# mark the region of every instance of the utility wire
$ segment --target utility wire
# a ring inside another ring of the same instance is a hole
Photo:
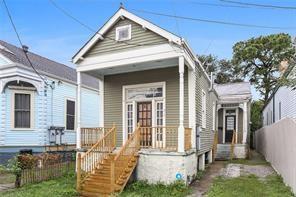
[[[211,3],[201,2],[193,1],[189,1],[190,3],[204,6],[219,7],[234,8],[251,8],[250,6],[236,5],[232,5],[217,3]]]
[[[66,16],[70,18],[74,21],[76,22],[90,31],[102,37],[102,38],[106,38],[115,42],[119,42],[117,40],[111,37],[105,36],[104,36],[94,29],[87,25],[83,22],[77,18],[70,14],[70,13],[60,6],[53,0],[49,0],[49,1],[55,8],[61,12]],[[140,46],[149,46],[159,44],[159,43],[154,42],[156,43],[142,44],[131,43],[124,41],[120,41],[120,43],[124,43],[125,45]]]
[[[296,10],[296,7],[292,6],[281,6],[268,4],[264,4],[250,3],[238,1],[228,0],[219,0],[222,2],[233,4],[241,5],[250,6],[257,7],[266,8],[277,9]]]
[[[47,86],[49,85],[52,89],[52,86],[48,84],[46,80],[43,77],[36,69],[33,65],[27,53],[27,48],[22,42],[19,34],[13,20],[8,7],[5,0],[2,0],[8,16],[11,24],[13,28],[18,40],[20,45],[21,45],[21,48],[24,53],[25,56],[29,63],[29,64],[37,75],[38,75]]]
[[[144,10],[132,9],[131,10],[138,12],[140,12],[153,15],[168,17],[173,18],[177,18],[185,20],[197,21],[200,22],[217,24],[224,25],[236,26],[252,28],[272,29],[283,30],[292,29],[296,29],[296,27],[287,27],[269,26],[260,25],[250,24],[238,23],[225,21],[217,20],[204,19],[200,18],[195,18],[183,16],[176,16],[168,14],[153,12]]]

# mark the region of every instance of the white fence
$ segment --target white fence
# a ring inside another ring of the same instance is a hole
[[[296,120],[289,118],[285,118],[269,126],[264,127],[259,130],[255,132],[255,144],[256,150],[265,156],[266,160],[270,162],[273,167],[283,178],[285,183],[290,186],[296,195]]]

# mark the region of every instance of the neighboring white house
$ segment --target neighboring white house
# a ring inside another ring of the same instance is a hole
[[[26,58],[22,49],[6,42],[0,40],[0,163],[4,162],[12,156],[24,149],[31,150],[36,153],[54,149],[58,146],[59,150],[64,147],[68,150],[75,148],[76,138],[76,134],[77,100],[77,78],[75,69],[48,59],[31,52],[27,53],[34,67],[41,76],[41,77],[33,70]],[[82,117],[81,124],[91,127],[99,126],[99,113],[96,112],[100,109],[99,81],[95,78],[85,74],[82,77],[82,102],[81,113]]]
[[[284,118],[285,117],[295,118],[296,116],[296,91],[289,87],[282,86],[278,86],[272,94],[268,100],[267,104],[264,107],[262,111],[263,122],[263,126],[267,126],[272,124]],[[296,69],[295,65],[291,65],[284,74],[284,77],[287,77],[288,79],[295,78],[296,74]]]

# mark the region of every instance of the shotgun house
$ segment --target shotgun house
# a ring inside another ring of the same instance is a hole
[[[76,70],[67,66],[48,59],[31,52],[26,52],[37,72],[34,71],[26,58],[22,49],[4,41],[0,41],[0,160],[2,164],[21,150],[25,149],[30,152],[37,153],[46,151],[67,150],[75,150],[76,146],[76,123],[77,93]],[[93,77],[83,74],[82,78],[81,89],[82,98],[81,103],[82,117],[81,124],[87,126],[99,126],[99,102],[100,98],[99,91],[99,80]]]
[[[185,40],[129,12],[121,7],[103,26],[76,54],[73,58],[73,62],[77,65],[78,91],[77,125],[78,173],[78,190],[89,196],[122,190],[133,172],[137,180],[146,180],[151,183],[171,183],[177,180],[182,180],[187,183],[191,182],[195,176],[198,169],[204,170],[205,164],[212,162],[212,150],[214,137],[216,105],[218,96],[209,78],[195,54]],[[87,141],[92,138],[90,133],[98,129],[85,129],[81,124],[82,117],[80,104],[82,98],[80,81],[82,74],[88,74],[100,80],[101,96],[101,107],[99,112],[102,116],[100,131],[106,134],[94,144]]]
[[[251,94],[251,87],[249,82],[237,82],[239,83],[217,84],[214,87],[218,94],[217,111],[217,122],[216,126],[217,136],[217,153],[214,157],[217,159],[244,158],[248,156],[248,149],[250,129],[250,116]]]

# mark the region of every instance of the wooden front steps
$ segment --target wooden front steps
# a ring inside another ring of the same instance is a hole
[[[124,188],[137,164],[138,158],[137,154],[129,158],[128,165],[123,170],[122,168],[118,169],[115,166],[115,171],[121,171],[123,172],[120,176],[115,182],[113,186],[111,183],[111,163],[113,159],[114,161],[114,156],[113,154],[109,154],[105,159],[103,159],[94,171],[85,179],[81,185],[81,193],[80,191],[81,196],[87,197],[110,196],[112,193],[117,192],[121,192]]]

